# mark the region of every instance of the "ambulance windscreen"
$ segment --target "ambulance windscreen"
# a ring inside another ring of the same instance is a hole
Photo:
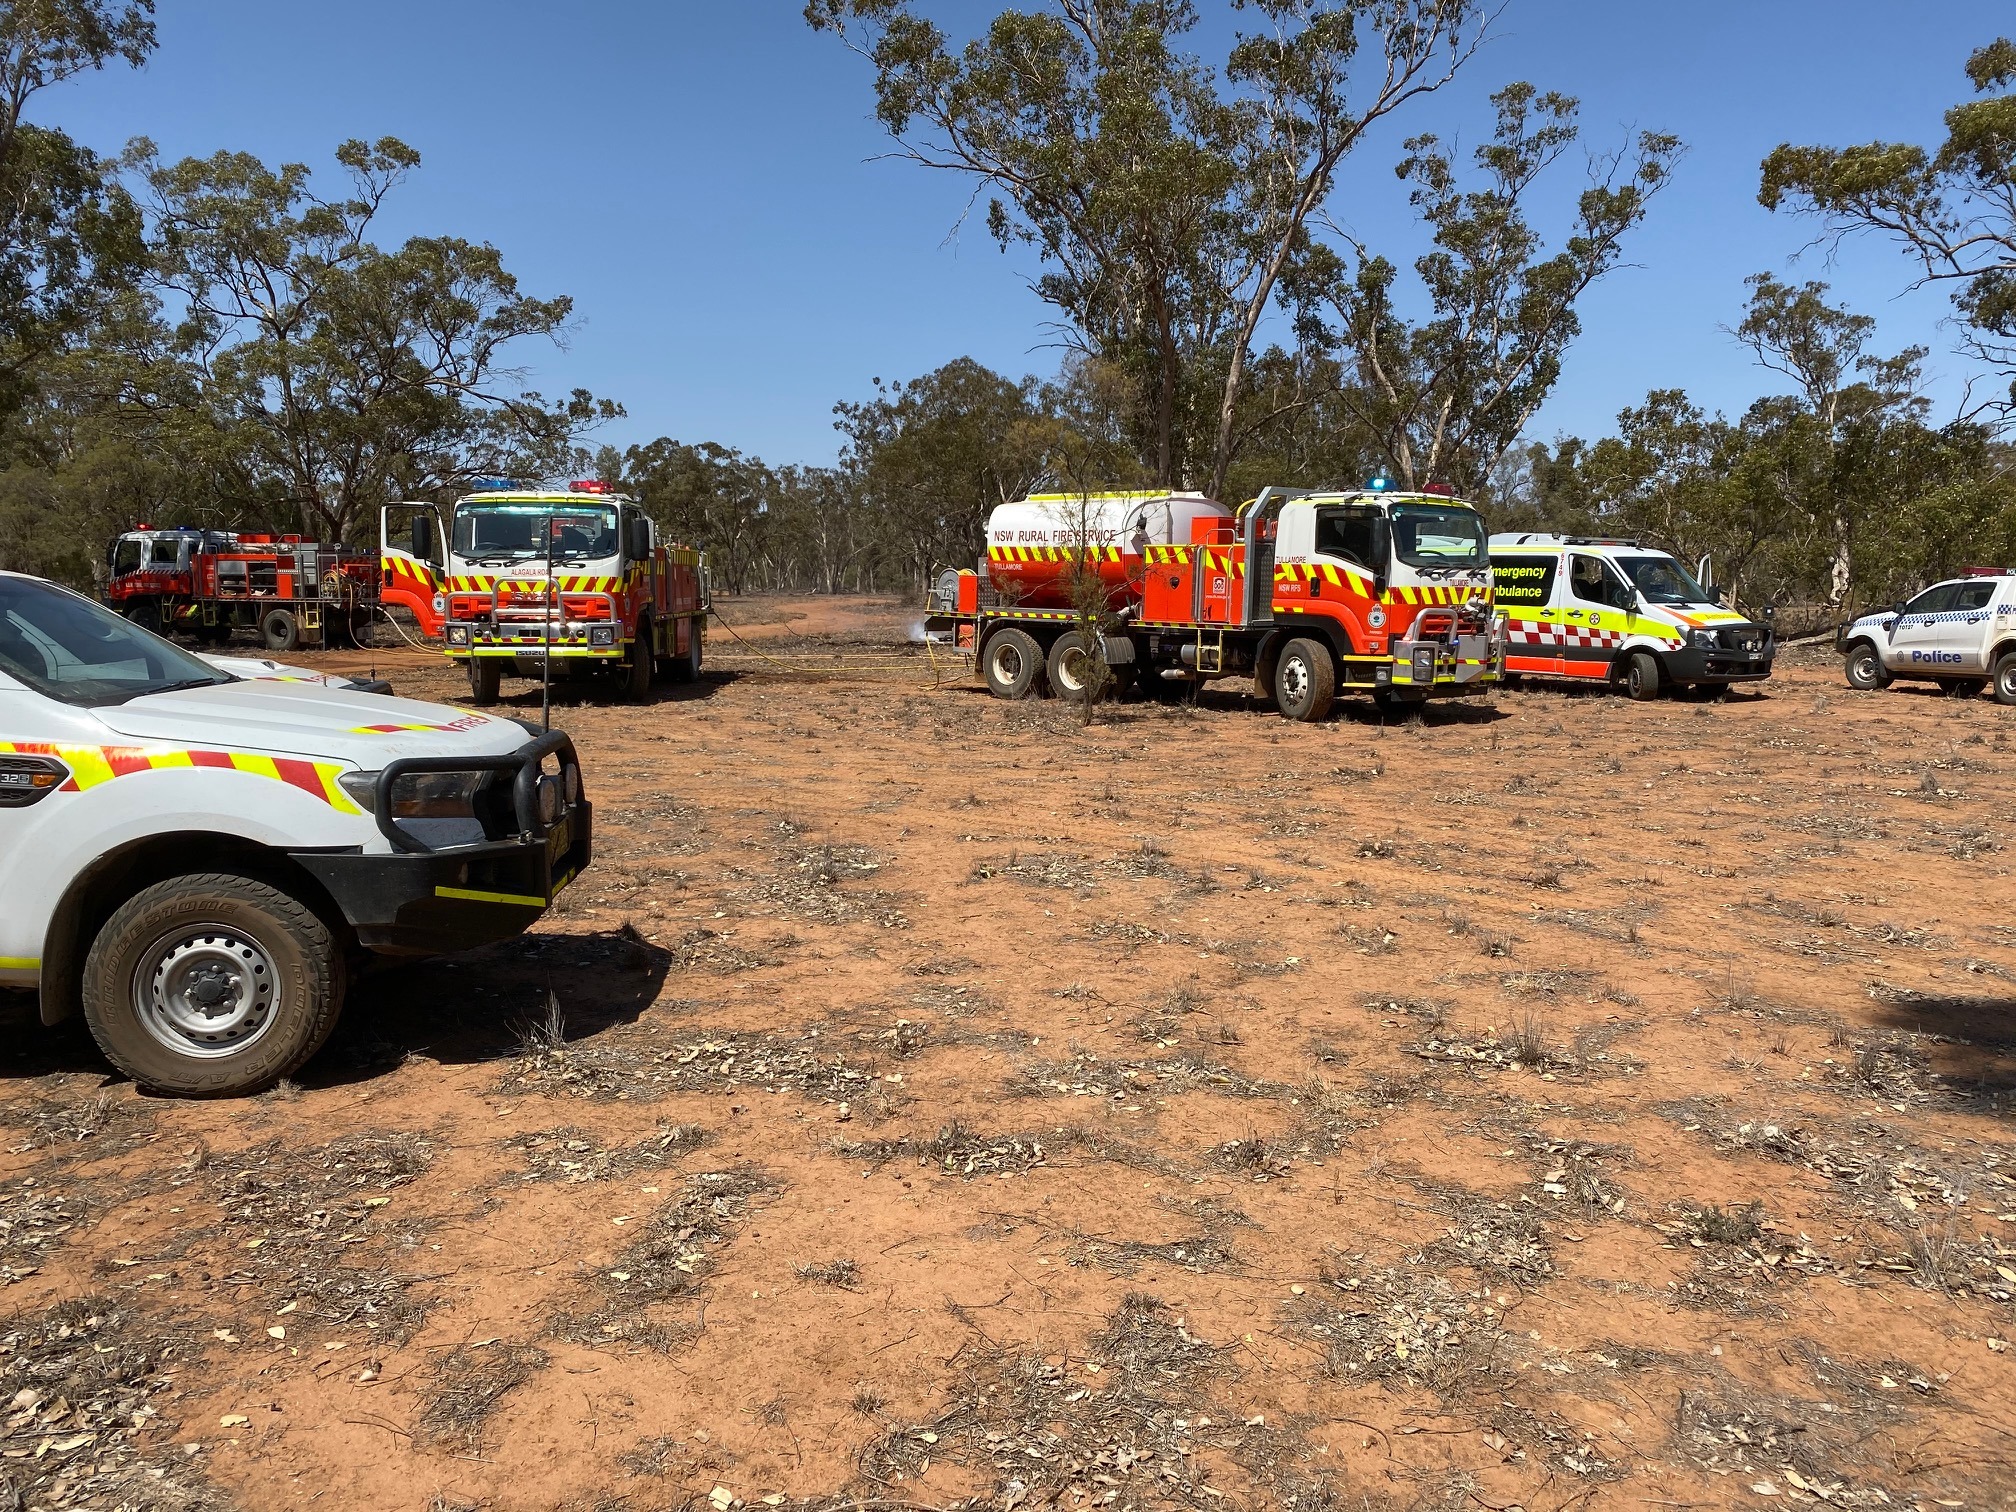
[[[1484,568],[1487,563],[1485,530],[1480,515],[1465,506],[1395,504],[1391,513],[1394,550],[1399,560],[1409,565],[1424,568]]]
[[[1646,600],[1653,604],[1707,604],[1715,602],[1708,591],[1675,559],[1665,555],[1617,556],[1616,565],[1627,574]]]

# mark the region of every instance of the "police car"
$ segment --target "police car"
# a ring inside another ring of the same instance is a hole
[[[1844,656],[1845,680],[1857,689],[1881,689],[1898,678],[1938,682],[1957,694],[1974,694],[1992,683],[1995,699],[2006,705],[2016,705],[2016,571],[1980,567],[1959,578],[1934,584],[1907,602],[1859,618],[1838,632],[1837,648]]]
[[[524,931],[590,857],[590,813],[568,737],[529,731],[515,721],[362,691],[276,666],[218,667],[70,590],[21,574],[0,573],[0,985],[37,991],[45,1024],[81,1011],[105,1056],[143,1087],[190,1096],[254,1092],[293,1072],[316,1052],[336,1022],[351,967],[371,955],[418,956],[474,947]]]

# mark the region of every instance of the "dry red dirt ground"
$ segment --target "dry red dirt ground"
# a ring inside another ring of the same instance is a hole
[[[1003,705],[902,645],[907,614],[894,606],[776,601],[733,608],[745,641],[714,635],[708,680],[638,708],[561,695],[597,803],[597,864],[525,940],[357,982],[344,1026],[298,1083],[241,1104],[174,1104],[111,1079],[81,1030],[46,1032],[11,998],[0,1109],[0,1372],[7,1506],[504,1509],[1087,1507],[1520,1508],[2008,1506],[2016,1502],[2015,924],[2008,911],[2016,711],[1916,690],[1853,694],[1824,649],[1792,656],[1762,693],[1645,706],[1587,692],[1515,691],[1390,726],[1359,704],[1314,728],[1284,723],[1222,684],[1197,707],[1118,706],[1086,729],[1058,704]],[[438,658],[387,651],[371,659],[407,693],[452,699],[460,687]]]

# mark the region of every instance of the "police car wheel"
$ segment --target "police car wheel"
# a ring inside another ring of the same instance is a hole
[[[1649,652],[1632,653],[1626,665],[1624,681],[1629,698],[1639,701],[1651,701],[1659,696],[1661,679],[1658,662]]]
[[[2003,655],[1996,663],[1992,682],[1994,699],[1999,703],[2006,705],[2016,705],[2016,651]]]
[[[345,987],[343,953],[330,927],[302,902],[266,883],[227,874],[196,874],[169,879],[142,890],[115,911],[91,944],[83,974],[83,1004],[90,1031],[109,1060],[144,1089],[180,1096],[235,1096],[261,1090],[296,1070],[322,1046],[340,1013]]]
[[[1876,690],[1887,686],[1892,679],[1871,645],[1859,643],[1850,650],[1844,665],[1844,675],[1850,686],[1862,690]]]
[[[1326,717],[1334,704],[1336,669],[1328,648],[1312,640],[1297,638],[1283,648],[1276,670],[1275,685],[1276,703],[1283,717],[1296,722],[1316,722]]]
[[[1043,650],[1029,634],[1018,629],[1010,628],[999,631],[989,640],[983,658],[983,675],[993,696],[1014,700],[1040,695],[1045,673],[1045,658]]]

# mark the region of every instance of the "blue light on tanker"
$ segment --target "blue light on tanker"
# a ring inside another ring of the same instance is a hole
[[[1390,491],[1394,486],[1393,480],[1382,471],[1374,475],[1368,482],[1367,487],[1369,491],[1378,492]]]

